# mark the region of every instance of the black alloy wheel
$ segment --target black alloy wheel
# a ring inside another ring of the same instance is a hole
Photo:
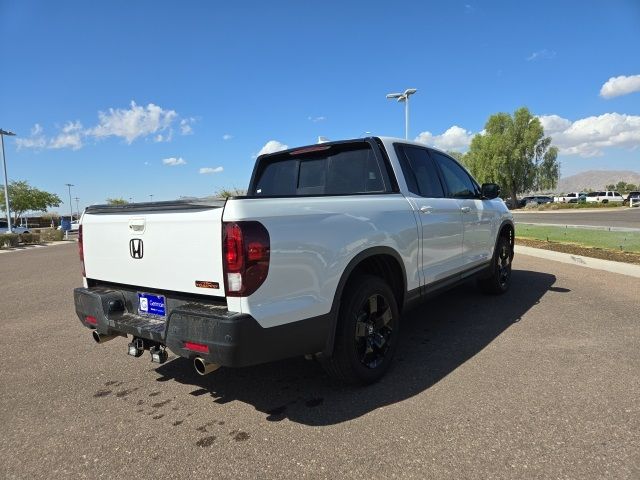
[[[391,364],[397,346],[400,322],[400,314],[394,293],[386,281],[377,276],[361,274],[351,279],[342,296],[336,328],[332,355],[322,359],[323,366],[329,375],[342,383],[351,384],[370,384],[380,379],[386,372]]]
[[[393,316],[392,312],[387,300],[382,294],[373,294],[363,302],[359,313],[357,314],[355,327],[355,340],[357,355],[360,362],[366,367],[370,369],[374,369],[381,365],[389,349],[393,334],[392,322]]]

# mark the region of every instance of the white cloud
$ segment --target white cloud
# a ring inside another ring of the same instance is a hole
[[[83,145],[82,139],[83,131],[83,125],[78,121],[74,122],[67,122],[62,129],[62,131],[55,137],[50,140],[48,147],[54,149],[70,148],[73,150],[79,150]]]
[[[440,135],[434,135],[428,131],[421,132],[415,139],[415,141],[434,146],[442,150],[464,150],[468,147],[474,135],[470,132],[456,125],[454,125]]]
[[[181,157],[171,157],[162,160],[162,163],[167,166],[174,166],[185,165],[187,162]]]
[[[168,130],[173,122],[177,117],[177,113],[173,110],[166,110],[154,104],[150,103],[146,106],[139,106],[133,100],[128,109],[117,109],[111,108],[106,112],[98,112],[99,124],[95,127],[86,132],[98,138],[113,136],[124,138],[128,144],[131,144],[135,139]]]
[[[179,117],[175,110],[166,110],[150,102],[147,106],[139,106],[133,100],[128,109],[117,109],[111,108],[106,112],[98,112],[99,124],[93,127],[84,129],[80,121],[68,122],[58,129],[58,133],[51,137],[45,136],[41,124],[35,124],[29,137],[16,139],[17,148],[49,149],[58,149],[69,148],[75,150],[82,148],[87,137],[102,138],[113,136],[123,138],[129,145],[138,138],[152,136],[154,142],[168,142],[172,140],[174,130],[172,126]],[[192,125],[197,119],[191,117],[181,119],[179,123],[181,135],[188,135],[193,133]]]
[[[591,116],[571,122],[570,120],[554,115],[538,116],[546,134],[552,137],[552,144],[558,146],[562,154],[569,155],[578,155],[582,157],[589,157],[602,155],[604,148],[613,147],[633,149],[640,147],[640,116],[629,115],[616,113],[608,113],[598,116]]]
[[[621,76],[608,78],[610,79],[602,85],[600,92],[600,96],[607,99],[640,91],[640,75],[624,76]]]
[[[199,173],[202,174],[211,174],[223,172],[223,170],[224,170],[222,166],[219,166],[214,168],[208,167],[204,167],[199,169]]]
[[[326,117],[324,116],[315,116],[317,117],[308,116],[308,120],[313,122],[315,123],[326,120]]]
[[[545,59],[551,59],[556,57],[556,52],[552,50],[545,49],[541,49],[543,50],[536,51],[526,58],[527,61],[533,61]]]
[[[186,119],[182,119],[180,122],[180,126],[181,134],[184,135],[189,135],[193,134],[193,131],[192,124],[195,123],[195,118],[191,117]]]
[[[16,137],[16,144],[18,149],[27,148],[42,149],[47,146],[47,140],[43,134],[43,130],[40,124],[36,123],[32,128],[30,137],[24,138]]]
[[[226,141],[227,141],[233,138],[233,135],[229,134],[224,134],[222,137],[223,140]]]
[[[173,129],[169,129],[168,133],[164,134],[158,134],[154,136],[153,141],[157,143],[166,142],[170,142],[173,138]]]
[[[289,149],[288,145],[286,145],[276,140],[270,140],[260,150],[257,155],[258,156],[265,154],[273,153],[284,150]]]

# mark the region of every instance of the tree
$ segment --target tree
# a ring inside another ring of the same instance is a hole
[[[227,198],[235,196],[242,196],[246,195],[246,190],[237,188],[236,186],[232,188],[222,188],[215,192],[214,196],[220,198]]]
[[[458,161],[462,163],[464,163],[464,156],[465,156],[462,152],[454,151],[446,151],[447,154],[452,157]]]
[[[43,191],[29,185],[27,181],[12,181],[9,185],[8,189],[9,193],[10,208],[14,215],[13,223],[17,224],[20,217],[28,211],[45,211],[51,207],[58,207],[62,202],[58,195]],[[4,211],[6,211],[5,203],[1,202],[0,208]],[[5,193],[3,188],[3,194]]]
[[[476,135],[472,140],[469,151],[464,157],[464,162],[474,176],[481,182],[497,182],[511,198],[513,204],[517,204],[517,194],[533,189],[555,188],[559,175],[559,165],[557,161],[557,149],[551,146],[551,137],[545,137],[543,128],[537,117],[533,116],[525,106],[514,112],[513,116],[507,113],[498,113],[490,116],[485,125],[485,133]]]
[[[122,198],[107,198],[106,200],[107,204],[112,205],[124,205],[129,203],[129,202]]]
[[[557,161],[557,156],[558,150],[555,146],[550,146],[543,155],[542,161],[537,164],[537,181],[536,190],[552,190],[556,188],[559,176],[559,164]],[[545,137],[550,140],[550,137]]]

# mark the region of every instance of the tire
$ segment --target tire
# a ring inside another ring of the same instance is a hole
[[[500,236],[498,240],[492,261],[491,273],[489,277],[482,278],[478,280],[478,285],[484,293],[493,294],[502,294],[508,291],[511,283],[512,263],[513,256],[511,250],[509,238],[505,236]]]
[[[399,329],[400,314],[394,294],[388,284],[378,276],[363,275],[355,278],[350,282],[342,297],[335,337],[334,348],[332,356],[323,360],[323,366],[331,377],[344,384],[370,384],[379,380],[387,371],[392,361],[397,345]]]
[[[606,204],[608,203],[608,199],[603,199],[602,202],[602,204]]]

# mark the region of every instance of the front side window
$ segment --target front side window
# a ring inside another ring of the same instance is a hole
[[[431,151],[432,155],[438,163],[442,172],[448,191],[449,197],[456,198],[477,198],[479,193],[476,185],[467,172],[455,161],[447,156],[436,151]]]
[[[397,144],[396,149],[407,185],[410,191],[423,197],[434,198],[440,198],[444,197],[444,193],[435,164],[426,149],[409,145],[403,145]]]

